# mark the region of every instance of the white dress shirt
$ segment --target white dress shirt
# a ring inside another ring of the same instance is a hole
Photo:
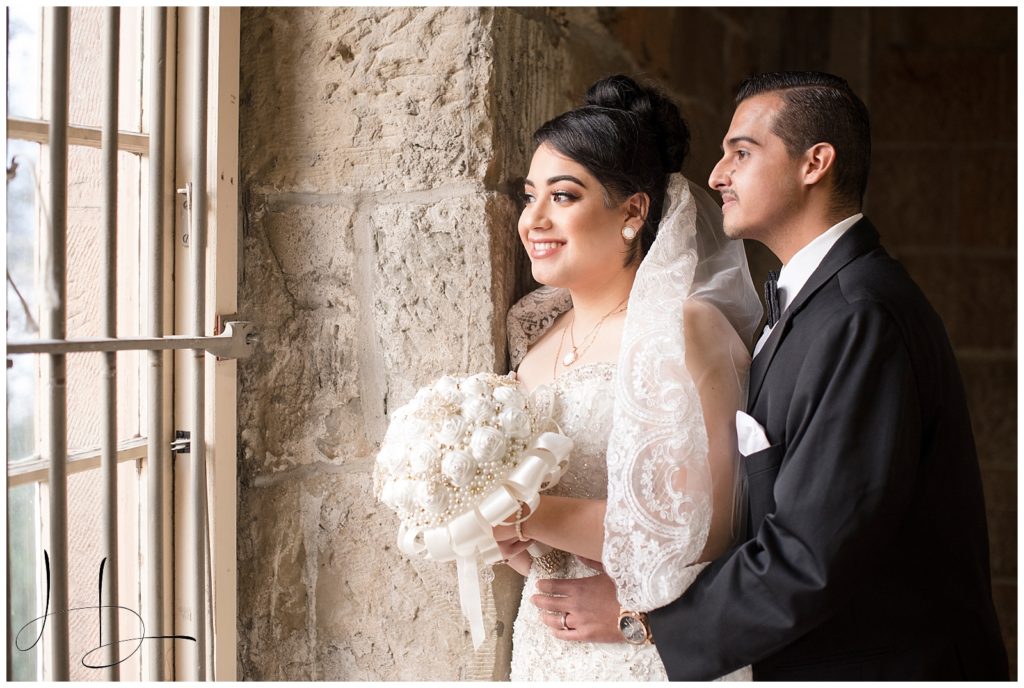
[[[787,308],[791,304],[832,247],[846,231],[863,217],[863,213],[858,213],[832,226],[801,249],[781,268],[777,282],[780,318]],[[755,357],[770,335],[772,328],[766,325],[763,332],[754,349]]]

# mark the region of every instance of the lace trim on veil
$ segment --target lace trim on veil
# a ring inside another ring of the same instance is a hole
[[[696,241],[696,204],[684,177],[673,175],[667,194],[669,200],[656,241],[640,266],[630,295],[617,372],[615,406],[607,459],[609,481],[603,554],[604,568],[616,583],[620,603],[629,610],[648,611],[673,601],[688,587],[703,565],[693,565],[703,550],[710,530],[713,488],[708,460],[708,442],[697,389],[685,365],[684,301],[690,294],[698,261]]]

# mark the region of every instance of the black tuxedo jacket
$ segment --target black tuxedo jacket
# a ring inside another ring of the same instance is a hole
[[[1007,660],[991,598],[987,531],[979,468],[960,373],[941,320],[901,266],[885,252],[872,225],[864,218],[839,239],[792,303],[751,365],[747,411],[764,427],[771,447],[741,459],[748,497],[747,540],[706,568],[681,599],[649,614],[655,642],[671,679],[712,679],[749,664],[756,679],[1007,679]]]

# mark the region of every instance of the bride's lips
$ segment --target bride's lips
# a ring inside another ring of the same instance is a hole
[[[565,242],[555,241],[547,240],[549,241],[529,241],[529,252],[531,259],[541,259],[549,257],[557,253],[565,244]]]

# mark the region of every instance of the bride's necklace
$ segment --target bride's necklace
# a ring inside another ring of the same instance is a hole
[[[553,377],[557,377],[557,365],[565,340],[567,330],[570,337],[570,349],[561,360],[562,365],[568,368],[578,361],[594,342],[601,327],[608,318],[627,309],[626,298],[618,304],[601,318],[583,340],[581,344],[577,346],[574,337],[573,329],[575,318],[575,310],[573,310],[572,319],[567,327],[563,329],[553,368]]]

